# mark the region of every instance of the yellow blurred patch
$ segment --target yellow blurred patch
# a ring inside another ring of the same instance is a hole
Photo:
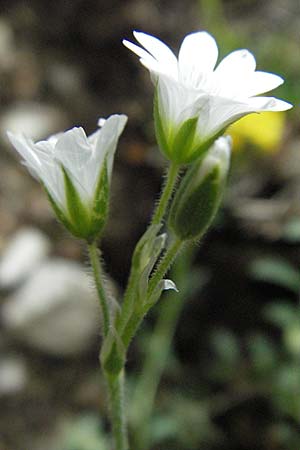
[[[242,150],[245,146],[250,145],[257,147],[257,149],[265,153],[275,153],[279,148],[283,136],[285,125],[285,114],[281,112],[264,112],[259,114],[255,113],[244,117],[229,127],[227,131],[229,135],[231,135],[233,142],[233,150],[236,151]]]

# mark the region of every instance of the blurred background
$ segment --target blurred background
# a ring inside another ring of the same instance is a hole
[[[243,119],[230,130],[234,145],[232,170],[223,208],[210,232],[194,251],[187,251],[175,267],[173,276],[180,290],[180,295],[167,294],[148,317],[129,353],[127,394],[131,404],[130,415],[131,437],[135,450],[300,450],[300,314],[298,306],[300,281],[300,119],[299,115],[300,81],[300,5],[298,0],[153,0],[79,0],[50,2],[42,0],[3,0],[0,4],[0,189],[1,209],[0,232],[0,450],[110,450],[104,386],[98,368],[100,330],[96,302],[87,275],[89,271],[83,246],[68,235],[57,222],[38,183],[31,178],[6,140],[5,130],[22,131],[36,140],[75,125],[82,125],[89,132],[95,130],[98,118],[122,111],[130,117],[118,149],[113,177],[111,214],[102,247],[111,288],[118,296],[124,289],[133,248],[148,222],[159,191],[165,164],[155,145],[152,115],[153,88],[147,72],[121,44],[122,38],[130,39],[133,28],[157,35],[176,50],[185,34],[204,28],[216,37],[222,57],[236,48],[247,48],[256,55],[258,69],[280,74],[287,80],[274,94],[296,105],[295,109],[286,113],[253,115]],[[147,376],[141,376],[146,353],[148,357]],[[151,409],[157,385],[159,394]]]

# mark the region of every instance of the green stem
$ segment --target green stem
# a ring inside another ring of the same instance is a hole
[[[159,283],[163,278],[173,262],[178,252],[183,244],[181,240],[175,240],[170,246],[161,260],[154,274],[150,280],[148,289],[146,301],[143,305],[138,305],[138,309],[134,310],[122,334],[122,342],[127,349],[131,340],[135,334],[144,317],[147,313],[149,309],[153,306],[153,302],[151,302],[151,297]]]
[[[115,450],[128,450],[128,442],[127,433],[124,410],[124,370],[117,376],[112,376],[108,375],[106,376],[109,391],[109,395],[111,414],[112,431],[113,433],[115,445]]]
[[[148,298],[150,298],[156,287],[161,280],[162,280],[172,264],[179,251],[183,244],[182,240],[175,239],[169,247],[160,261],[155,271],[150,280],[148,288]]]
[[[178,320],[184,301],[191,291],[190,280],[190,276],[192,262],[193,250],[190,245],[176,262],[172,271],[172,277],[178,282],[180,289],[178,293],[170,291],[160,306],[158,312],[158,316],[155,328],[147,342],[147,348],[145,352],[145,358],[141,374],[138,380],[131,404],[131,419],[133,432],[134,444],[136,450],[146,450],[150,446],[151,431],[149,425],[153,409],[156,394],[161,377],[170,353],[172,339],[175,331]]]
[[[117,328],[119,333],[122,334],[131,315],[134,303],[135,294],[137,287],[138,278],[136,274],[134,269],[132,267],[130,274],[126,290],[125,291],[122,307],[122,311],[120,315],[117,320]]]
[[[151,224],[159,224],[162,220],[165,214],[167,207],[175,186],[180,168],[181,167],[171,162],[170,168],[169,166],[165,184],[163,188],[162,193],[152,218]]]
[[[109,301],[107,297],[106,292],[103,285],[102,276],[103,278],[101,265],[99,257],[99,250],[95,241],[94,243],[88,244],[88,248],[89,256],[93,272],[97,293],[99,298],[102,315],[103,318],[104,336],[107,336],[109,330],[110,324],[110,312]]]
[[[161,196],[158,203],[152,218],[151,225],[156,225],[160,224],[162,220],[165,215],[168,205],[176,183],[180,167],[174,164],[171,164],[168,171],[165,184],[162,190]],[[122,334],[124,330],[130,319],[131,315],[133,311],[134,304],[135,294],[139,280],[140,273],[137,273],[133,266],[131,270],[126,290],[124,296],[121,315],[119,317],[117,325],[118,331]],[[142,236],[137,245],[138,245],[143,238]]]

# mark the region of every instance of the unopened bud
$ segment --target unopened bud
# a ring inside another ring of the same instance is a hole
[[[222,137],[217,139],[203,160],[197,165],[191,168],[185,176],[176,194],[171,207],[169,222],[169,226],[180,240],[186,240],[200,238],[205,232],[210,225],[220,205],[229,167],[231,144],[231,137]]]

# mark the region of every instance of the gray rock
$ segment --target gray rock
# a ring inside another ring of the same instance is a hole
[[[28,379],[28,375],[27,368],[24,361],[19,358],[15,356],[5,356],[0,359],[0,396],[14,394],[16,394],[23,390],[26,387]]]
[[[100,324],[100,313],[94,290],[84,269],[80,264],[60,259],[55,259],[43,264],[11,298],[7,299],[2,309],[3,323],[7,330],[29,346],[49,354],[57,356],[75,356],[87,350],[99,332]]]
[[[21,102],[15,104],[5,111],[1,118],[0,132],[3,139],[8,142],[6,135],[7,130],[17,133],[23,133],[34,140],[45,139],[46,137],[63,129],[67,123],[66,118],[61,111],[54,107],[53,106],[39,103],[29,102]]]
[[[3,252],[0,262],[0,288],[7,289],[14,287],[26,279],[40,264],[48,256],[50,249],[50,242],[46,235],[34,228],[23,228],[15,234]]]

